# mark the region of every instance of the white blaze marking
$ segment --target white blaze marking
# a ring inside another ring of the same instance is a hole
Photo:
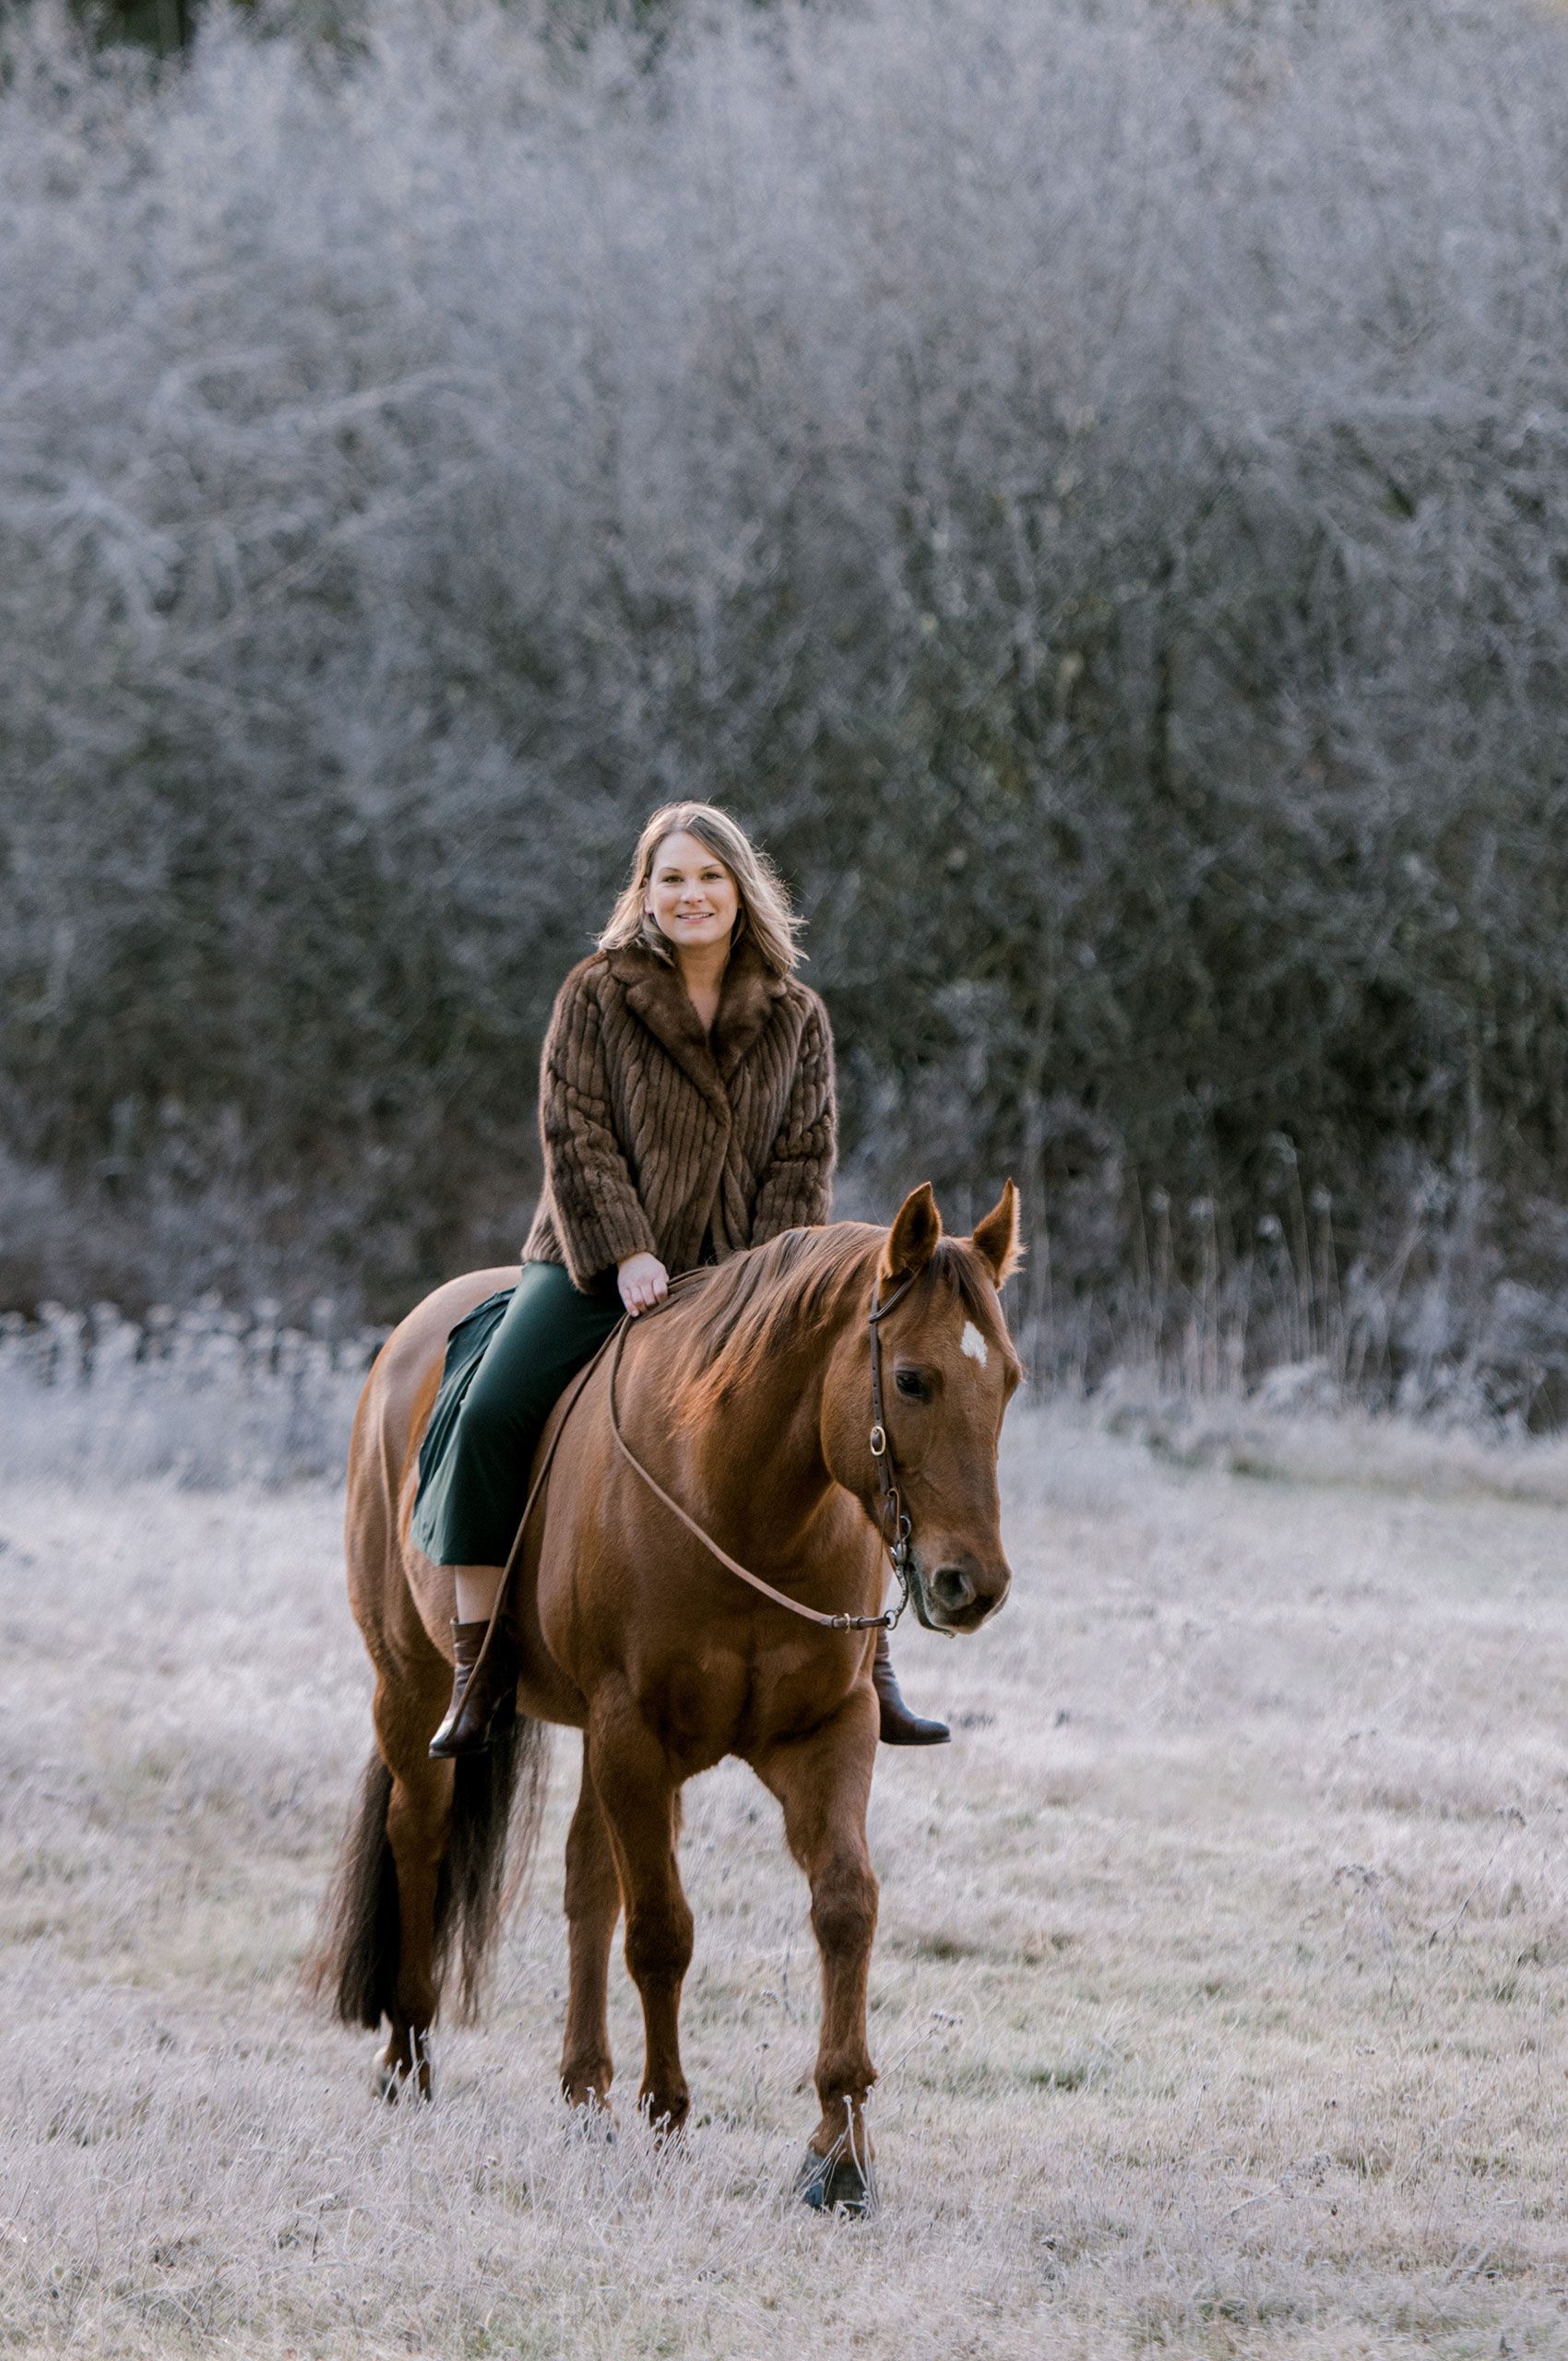
[[[988,1350],[984,1338],[974,1323],[967,1319],[962,1334],[961,1347],[964,1354],[973,1358],[983,1368],[988,1361]]]

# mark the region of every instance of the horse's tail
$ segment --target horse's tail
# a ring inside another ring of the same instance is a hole
[[[460,2021],[472,2022],[481,1999],[489,1951],[506,1908],[520,1890],[539,1838],[548,1774],[548,1726],[505,1709],[497,1716],[493,1742],[484,1753],[457,1759],[446,1842],[438,1873],[434,1928],[434,1966],[438,1989],[456,1953]],[[374,2029],[393,2011],[399,1964],[400,1931],[396,1866],[386,1826],[394,1776],[376,1749],[363,1772],[326,1907],[321,1942],[307,1972],[307,1982],[346,2024]]]
[[[374,2030],[391,2006],[398,1967],[399,1928],[396,1869],[386,1825],[393,1777],[378,1749],[373,1750],[360,1784],[325,1909],[320,1941],[305,1973],[309,1989],[330,2001],[339,2021]]]
[[[504,1706],[495,1720],[492,1743],[484,1752],[457,1758],[447,1841],[439,1873],[434,1916],[434,1963],[439,1986],[455,1953],[458,1968],[458,2019],[473,2023],[482,1999],[490,1949],[506,1911],[521,1892],[540,1833],[549,1767],[549,1726]]]

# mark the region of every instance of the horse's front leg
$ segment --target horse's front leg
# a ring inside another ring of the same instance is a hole
[[[593,1782],[585,1736],[579,1797],[566,1842],[564,1905],[568,1922],[570,1986],[561,2076],[564,2094],[572,2106],[608,2108],[612,2069],[608,2029],[608,1975],[611,1946],[621,1905],[620,1891],[606,1823]]]
[[[678,2023],[682,1988],[693,1951],[693,1917],[681,1884],[675,1849],[680,1822],[678,1781],[659,1739],[624,1692],[596,1701],[589,1725],[588,1762],[609,1834],[626,1917],[625,1961],[642,2002],[647,2051],[639,2104],[665,2137],[679,2132],[689,2110],[690,2094],[680,2060]]]
[[[823,2014],[815,2081],[823,2116],[810,2143],[800,2192],[814,2207],[867,2211],[873,2198],[873,2146],[865,2119],[865,2100],[877,2076],[869,2053],[866,2021],[869,1966],[877,1917],[878,1888],[866,1845],[865,1819],[878,1737],[877,1704],[870,1690],[854,1691],[832,1718],[805,1738],[778,1743],[753,1757],[753,1767],[782,1804],[788,1843],[811,1882],[813,1925],[823,1963]]]

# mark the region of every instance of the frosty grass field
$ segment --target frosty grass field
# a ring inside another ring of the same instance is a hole
[[[698,1928],[684,2016],[695,2114],[683,2153],[659,2156],[627,2107],[640,2062],[634,2004],[619,1964],[613,2017],[623,2115],[612,2146],[577,2137],[552,2094],[564,1986],[560,1852],[576,1742],[562,1733],[540,1863],[503,1952],[483,2030],[442,2033],[435,2107],[382,2110],[369,2096],[374,2043],[304,2012],[295,1984],[368,1734],[368,1671],[344,1604],[333,1483],[205,1488],[83,1448],[60,1397],[11,1395],[12,1471],[1,1486],[6,2103],[0,2114],[0,2348],[92,2355],[966,2355],[1562,2354],[1568,2347],[1568,2062],[1562,1905],[1568,1770],[1568,1452],[1501,1448],[1355,1421],[1235,1423],[1184,1461],[1106,1432],[1079,1409],[1016,1409],[1004,1455],[1015,1596],[991,1631],[952,1646],[906,1630],[897,1654],[911,1699],[956,1719],[948,1752],[882,1757],[872,1826],[884,1904],[872,1986],[882,2212],[864,2225],[810,2216],[790,2193],[809,2122],[817,1980],[803,1892],[764,1793],[731,1765],[690,1788],[684,1867]]]

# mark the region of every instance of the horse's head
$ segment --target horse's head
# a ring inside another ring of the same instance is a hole
[[[956,1633],[976,1630],[1004,1599],[1012,1578],[1001,1540],[996,1456],[1004,1412],[1022,1375],[997,1293],[1018,1259],[1016,1192],[1009,1180],[999,1202],[968,1238],[944,1238],[933,1192],[924,1183],[907,1198],[886,1236],[876,1274],[879,1301],[905,1290],[880,1322],[884,1425],[911,1546],[910,1591],[917,1616],[927,1628]],[[864,1323],[854,1347],[838,1355],[826,1404],[831,1470],[877,1516],[882,1492],[872,1442],[869,1323]]]

